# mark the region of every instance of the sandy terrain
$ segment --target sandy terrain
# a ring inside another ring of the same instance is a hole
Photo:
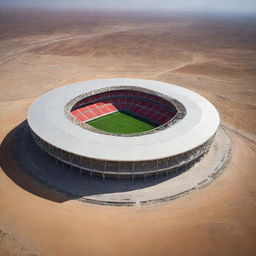
[[[210,185],[191,194],[165,204],[143,207],[119,207],[97,206],[79,202],[63,196],[37,183],[25,174],[18,177],[19,186],[6,173],[6,166],[17,176],[19,166],[1,145],[1,165],[5,166],[0,173],[0,255],[151,255],[256,255],[256,211],[255,158],[256,97],[255,80],[256,68],[256,18],[250,17],[173,15],[164,16],[139,14],[65,13],[48,13],[41,11],[17,11],[1,10],[0,15],[0,137],[2,141],[10,131],[26,119],[26,113],[30,104],[43,93],[53,88],[75,81],[99,78],[120,77],[129,77],[161,80],[180,85],[200,93],[214,103],[219,110],[227,131],[233,141],[233,154],[230,162],[223,174]],[[37,195],[29,193],[31,185],[39,191]]]

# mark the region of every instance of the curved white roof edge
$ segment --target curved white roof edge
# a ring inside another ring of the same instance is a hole
[[[218,128],[220,121],[219,114],[213,105],[203,97],[193,91],[171,84],[163,82],[151,80],[120,78],[108,79],[90,80],[71,84],[54,89],[41,96],[30,107],[28,113],[28,122],[31,129],[42,139],[52,145],[65,151],[78,155],[102,160],[125,161],[138,161],[159,159],[172,156],[186,152],[201,145],[214,135]],[[185,106],[187,112],[185,117],[180,121],[165,129],[155,133],[132,137],[124,137],[107,135],[93,132],[85,129],[77,125],[67,118],[64,113],[64,107],[69,101],[77,96],[90,91],[111,86],[132,86],[145,88],[161,93],[178,100]]]

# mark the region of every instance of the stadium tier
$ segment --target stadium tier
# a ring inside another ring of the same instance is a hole
[[[149,94],[144,92],[140,92],[131,90],[112,90],[114,91],[105,92],[94,95],[81,100],[75,104],[72,108],[71,112],[74,117],[79,121],[83,122],[87,122],[100,117],[119,111],[125,112],[132,115],[136,116],[149,122],[156,125],[161,125],[172,119],[176,115],[177,111],[174,105],[166,100],[154,95]]]

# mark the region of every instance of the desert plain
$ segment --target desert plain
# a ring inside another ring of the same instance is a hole
[[[0,135],[1,142],[0,201],[0,255],[36,256],[41,255],[179,255],[256,255],[256,153],[256,138],[256,17],[252,15],[199,13],[159,13],[135,12],[131,13],[74,11],[53,11],[26,9],[1,9],[0,14]],[[222,126],[231,139],[232,145],[231,159],[222,174],[210,185],[183,197],[165,203],[140,207],[113,207],[82,203],[45,186],[26,174],[14,159],[10,149],[12,141],[12,131],[25,120],[27,111],[31,103],[42,94],[54,88],[77,81],[113,77],[126,77],[159,80],[179,85],[199,93],[211,101],[220,112]]]

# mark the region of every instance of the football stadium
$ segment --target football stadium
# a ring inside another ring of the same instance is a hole
[[[55,159],[77,170],[95,175],[99,175],[103,177],[128,178],[144,177],[162,174],[167,174],[181,169],[185,170],[203,157],[208,151],[212,143],[220,121],[218,112],[212,104],[204,98],[196,93],[178,86],[162,82],[150,80],[120,78],[118,79],[106,79],[87,81],[72,84],[57,88],[43,95],[31,105],[28,114],[28,123],[35,142],[48,154]]]

